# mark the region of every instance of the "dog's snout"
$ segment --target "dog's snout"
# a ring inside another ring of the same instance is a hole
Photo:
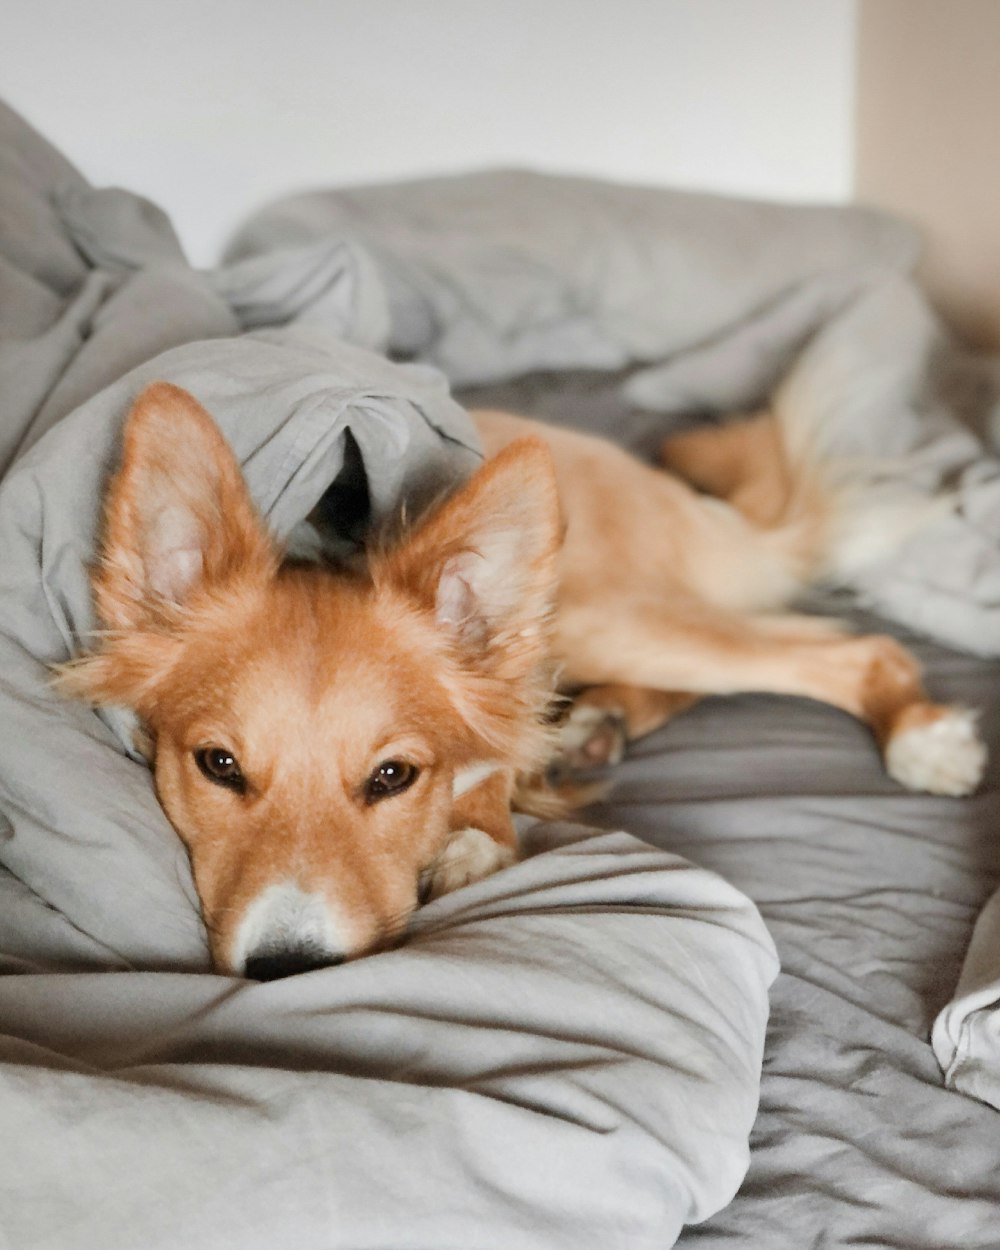
[[[358,945],[351,942],[351,931],[330,899],[323,893],[302,888],[294,881],[271,884],[254,898],[238,925],[223,962],[231,970],[257,980],[272,980],[341,963]]]
[[[323,952],[308,948],[289,949],[264,951],[250,956],[246,962],[244,971],[247,978],[259,981],[269,981],[341,964],[344,960],[344,955]]]

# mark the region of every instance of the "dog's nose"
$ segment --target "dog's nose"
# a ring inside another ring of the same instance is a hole
[[[344,956],[315,950],[301,948],[265,951],[255,954],[248,958],[245,965],[244,973],[247,978],[260,981],[269,981],[344,963]]]
[[[344,937],[336,905],[322,891],[304,888],[294,881],[279,881],[267,885],[249,904],[224,954],[226,963],[235,971],[242,970],[247,977],[260,980],[272,980],[341,963],[352,946]]]

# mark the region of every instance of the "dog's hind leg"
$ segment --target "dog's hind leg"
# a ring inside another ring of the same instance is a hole
[[[952,795],[971,793],[985,768],[985,750],[977,735],[974,716],[968,710],[933,703],[924,689],[918,661],[896,640],[882,636],[840,637],[817,633],[814,622],[804,617],[800,634],[792,617],[781,618],[781,628],[713,608],[697,601],[674,599],[669,606],[646,598],[616,603],[613,610],[584,606],[562,610],[559,621],[559,650],[565,662],[566,680],[580,686],[622,683],[696,695],[768,692],[806,697],[829,703],[864,721],[875,735],[890,774],[908,788]]]
[[[698,490],[724,500],[739,511],[753,524],[767,528],[781,520],[791,498],[793,483],[776,420],[770,412],[763,412],[744,419],[733,419],[721,425],[707,425],[670,436],[660,446],[661,465]]]
[[[574,695],[569,709],[561,722],[558,761],[574,770],[619,763],[624,754],[626,744],[653,732],[697,702],[701,696],[691,692],[667,691],[619,683],[586,687]],[[770,614],[754,617],[754,629],[784,642],[832,641],[846,636],[847,626],[834,618],[796,614]]]

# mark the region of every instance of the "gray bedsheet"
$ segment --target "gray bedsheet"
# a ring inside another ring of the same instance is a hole
[[[899,221],[863,208],[797,207],[527,172],[493,171],[358,188],[317,190],[281,200],[249,219],[230,245],[236,264],[282,275],[308,259],[317,275],[328,265],[332,282],[286,290],[283,315],[341,326],[338,291],[369,309],[383,296],[379,322],[389,349],[438,364],[456,385],[498,381],[541,368],[632,368],[625,397],[642,408],[665,413],[750,409],[780,390],[800,438],[804,432],[894,498],[947,495],[949,504],[890,558],[849,573],[851,588],[891,619],[978,654],[1000,656],[1000,478],[997,362],[971,359],[951,343],[910,275],[919,242]],[[343,258],[366,252],[375,293],[360,301],[361,270]],[[240,315],[255,325],[252,301],[243,301]]]
[[[1000,1122],[996,1110],[946,1088],[928,1038],[935,1016],[953,994],[976,917],[1000,877],[1000,667],[902,634],[925,662],[934,694],[979,707],[992,761],[981,793],[964,801],[903,793],[885,777],[868,732],[844,714],[807,701],[761,696],[707,700],[630,750],[607,801],[584,814],[593,824],[628,828],[651,842],[710,866],[755,898],[778,947],[783,968],[773,989],[759,1115],[753,1134],[750,1173],[734,1203],[704,1226],[686,1231],[679,1244],[711,1250],[888,1250],[994,1250],[1000,1243]],[[503,404],[619,436],[642,451],[665,424],[630,410],[616,384],[582,374],[570,380],[542,376],[466,394],[469,401]],[[857,615],[858,627],[885,629],[885,621]],[[814,604],[844,613],[845,603]]]
[[[565,224],[586,186],[513,178],[563,200],[559,218],[496,246],[495,224],[472,180],[453,209],[484,228],[440,229],[440,264],[429,249],[436,189],[429,183],[403,264],[383,240],[318,236],[269,239],[215,275],[191,272],[160,213],[125,193],[95,191],[14,118],[0,112],[0,459],[16,463],[3,488],[0,695],[0,953],[0,1120],[11,1143],[0,1184],[0,1242],[18,1250],[313,1246],[405,1250],[660,1247],[722,1207],[743,1178],[773,954],[756,912],[739,892],[677,853],[719,872],[757,901],[785,964],[775,990],[750,1171],[736,1200],[682,1240],[766,1250],[869,1246],[929,1250],[1000,1245],[996,1112],[944,1088],[927,1036],[931,1020],[952,992],[975,915],[1000,875],[997,847],[1000,679],[995,666],[919,642],[936,693],[980,706],[994,759],[982,793],[963,801],[904,794],[885,778],[867,733],[848,718],[820,705],[761,697],[705,702],[632,750],[592,823],[645,837],[535,826],[524,865],[426,909],[406,950],[262,987],[210,976],[185,858],[158,810],[125,721],[62,705],[46,687],[44,665],[78,646],[89,622],[83,564],[92,552],[99,479],[113,457],[114,426],[141,381],[162,374],[200,390],[243,455],[260,504],[287,531],[338,467],[344,428],[415,433],[417,457],[367,458],[385,503],[428,458],[464,471],[468,427],[432,373],[396,369],[362,349],[387,346],[448,365],[464,380],[542,366],[654,364],[625,387],[537,378],[474,398],[546,411],[647,446],[670,414],[765,392],[807,339],[818,363],[856,359],[896,343],[865,404],[837,403],[822,411],[846,437],[886,435],[888,448],[911,452],[914,488],[957,487],[948,563],[930,566],[912,549],[909,575],[884,584],[941,607],[920,623],[996,650],[995,461],[922,386],[940,336],[904,275],[914,252],[909,233],[868,214],[772,212],[690,196],[674,200],[684,241],[649,257],[664,220],[658,209],[633,218],[628,195],[601,195],[576,235]],[[753,253],[737,305],[725,299],[734,270]],[[973,405],[988,436],[993,411],[978,391]],[[709,240],[731,241],[717,265]]]
[[[621,832],[603,838],[581,826],[528,828],[524,862],[490,880],[428,905],[399,950],[266,985],[211,975],[187,857],[160,808],[128,715],[99,715],[53,690],[50,667],[86,646],[95,624],[87,573],[96,557],[101,499],[131,399],[156,377],[189,387],[210,410],[240,459],[255,502],[280,537],[295,531],[356,448],[375,519],[415,493],[438,492],[480,462],[471,423],[434,369],[394,364],[320,325],[241,331],[232,308],[276,298],[270,274],[240,272],[231,304],[186,264],[163,214],[126,192],[95,192],[24,123],[0,107],[0,795],[0,1241],[9,1250],[511,1250],[658,1249],[729,1201],[745,1172],[757,1099],[768,987],[777,969],[773,945],[753,904],[720,878]],[[335,302],[363,342],[368,305],[357,302],[349,264]]]

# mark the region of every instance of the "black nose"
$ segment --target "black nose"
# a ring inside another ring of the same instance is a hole
[[[245,967],[245,977],[260,981],[269,981],[344,963],[344,956],[310,949],[291,949],[260,952],[247,959]]]

